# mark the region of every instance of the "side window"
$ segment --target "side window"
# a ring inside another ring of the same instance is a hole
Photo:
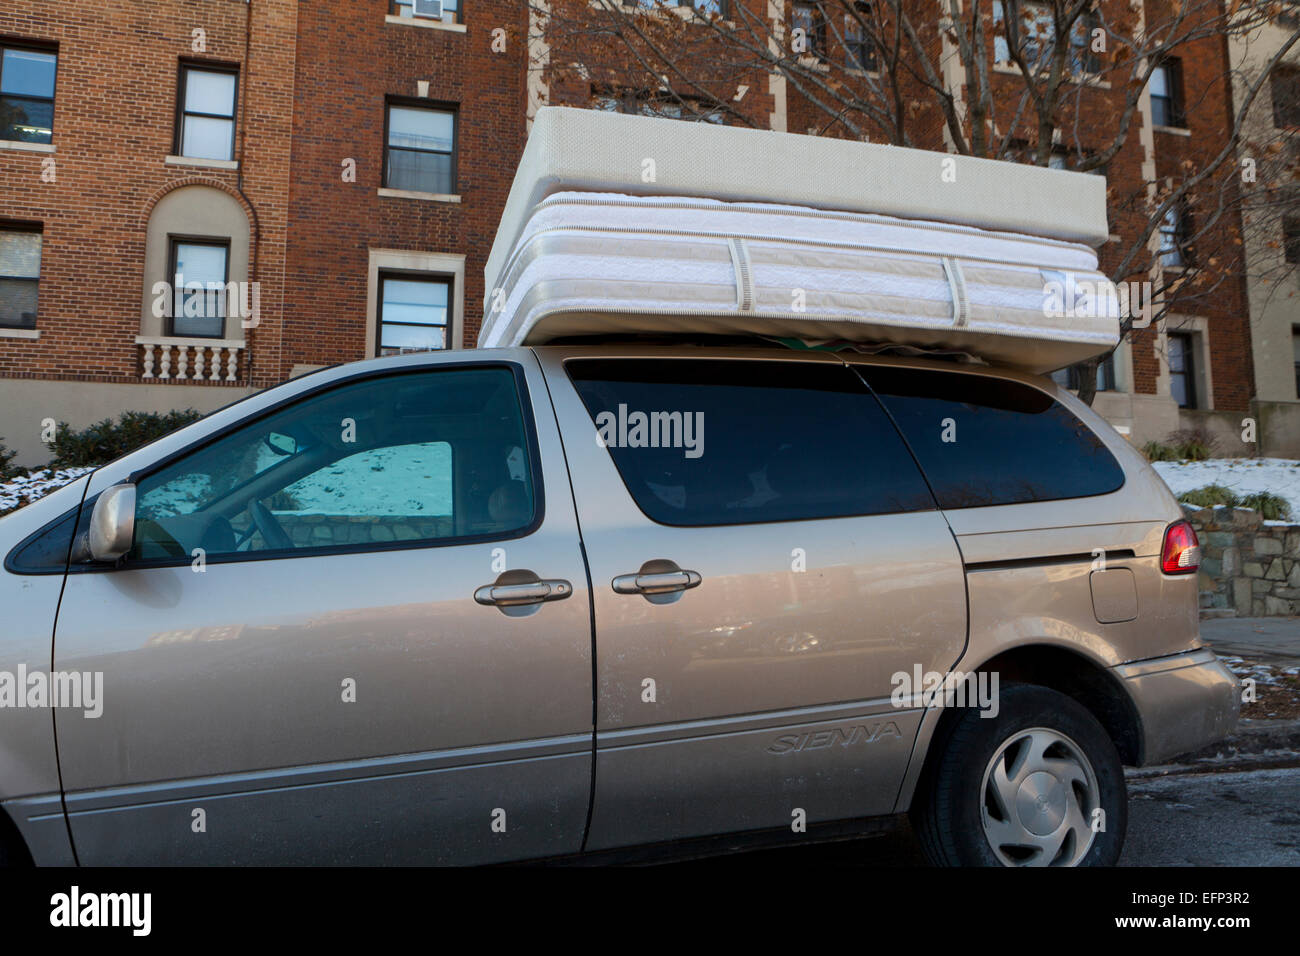
[[[788,361],[599,359],[568,361],[566,368],[630,494],[647,517],[665,525],[702,526],[784,521],[934,509],[934,503],[915,464],[878,403],[845,366]]]
[[[136,535],[131,557],[136,560],[189,559],[198,547],[209,557],[267,551],[293,555],[322,549],[395,547],[503,537],[525,532],[540,511],[530,443],[514,372],[503,366],[407,373],[362,381],[312,396],[246,426],[138,481]]]
[[[1124,483],[1123,470],[1095,433],[1047,393],[1023,384],[971,374],[870,366],[860,370],[900,428],[925,473],[941,507],[949,509],[1064,499],[1105,494],[1119,489]]]

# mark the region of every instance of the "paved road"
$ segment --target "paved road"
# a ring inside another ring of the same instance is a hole
[[[1300,766],[1278,769],[1216,774],[1182,774],[1129,780],[1130,818],[1122,865],[1262,866],[1267,865],[1300,866]],[[899,830],[867,839],[751,852],[683,864],[690,866],[766,865],[781,866],[858,865],[884,867],[908,867],[925,865],[905,824]]]
[[[1259,618],[1224,618],[1200,621],[1200,634],[1218,654],[1272,662],[1296,663],[1300,658],[1300,618],[1263,617]]]
[[[1189,774],[1130,781],[1130,815],[1128,837],[1120,865],[1252,865],[1300,866],[1300,767],[1219,774]]]

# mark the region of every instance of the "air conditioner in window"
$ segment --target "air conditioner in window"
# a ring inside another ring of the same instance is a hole
[[[441,20],[443,15],[443,0],[413,0],[413,12],[416,17]]]

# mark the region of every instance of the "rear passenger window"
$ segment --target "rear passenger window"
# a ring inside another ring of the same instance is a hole
[[[948,509],[1066,499],[1104,494],[1118,490],[1124,483],[1123,470],[1095,433],[1065,407],[1045,393],[1027,385],[978,375],[898,368],[868,367],[859,369],[897,423],[919,461],[942,508]]]
[[[655,522],[681,526],[726,525],[928,510],[935,505],[912,458],[878,403],[849,369],[832,364],[758,361],[597,359],[568,361],[566,368],[625,484],[642,511]]]

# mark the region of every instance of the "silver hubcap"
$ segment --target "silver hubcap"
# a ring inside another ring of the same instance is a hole
[[[1000,745],[986,768],[981,788],[983,798],[981,813],[985,836],[998,859],[1006,866],[1076,866],[1086,855],[1095,837],[1091,824],[1094,812],[1100,805],[1100,794],[1094,770],[1080,748],[1069,738],[1049,728],[1034,728],[1015,733]]]

